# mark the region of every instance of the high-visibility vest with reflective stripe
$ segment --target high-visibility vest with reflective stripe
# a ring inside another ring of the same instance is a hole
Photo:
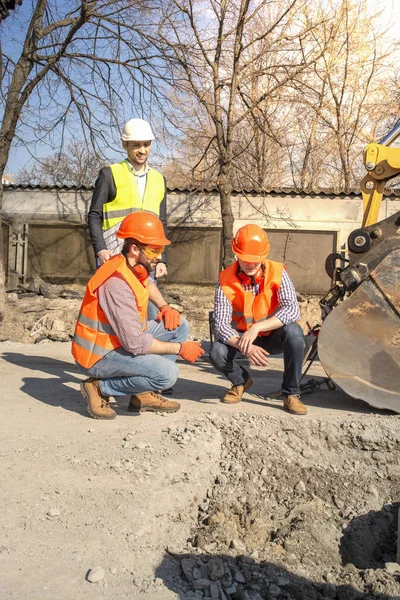
[[[275,312],[279,305],[278,298],[278,292],[281,286],[284,265],[275,261],[265,260],[264,263],[265,268],[263,280],[260,284],[260,291],[257,296],[253,295],[252,291],[244,291],[242,282],[237,275],[238,267],[238,262],[234,263],[221,272],[220,277],[220,286],[225,295],[232,305],[232,327],[238,331],[246,331],[255,323],[266,319]],[[262,332],[262,335],[267,335],[271,332]]]
[[[99,268],[88,283],[77,321],[72,344],[72,354],[77,362],[85,368],[90,368],[112,350],[121,346],[121,342],[113,330],[105,314],[100,307],[95,291],[113,275],[118,274],[126,281],[135,296],[142,329],[146,329],[149,292],[147,280],[142,284],[127,266],[125,256],[117,255],[110,259]]]
[[[107,230],[121,222],[125,217],[135,211],[146,211],[151,212],[159,216],[160,212],[160,205],[165,195],[165,180],[161,173],[151,168],[147,171],[145,192],[142,199],[140,195],[139,189],[134,175],[131,171],[126,160],[122,162],[110,165],[116,188],[116,195],[113,201],[108,202],[103,205],[103,219],[102,226],[103,230]]]

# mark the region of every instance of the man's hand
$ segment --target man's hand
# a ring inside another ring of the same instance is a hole
[[[238,342],[238,347],[240,351],[243,355],[246,355],[254,341],[257,337],[259,332],[256,324],[255,324],[243,333]]]
[[[102,250],[98,253],[98,258],[100,262],[100,264],[104,264],[106,261],[110,259],[112,255],[110,251],[106,249]]]
[[[246,354],[246,356],[249,360],[252,365],[256,366],[267,366],[269,362],[268,359],[269,353],[264,349],[258,346],[251,345],[250,348]]]
[[[155,276],[156,278],[160,278],[166,275],[167,275],[167,266],[165,263],[161,262],[160,262],[156,265],[155,272]]]
[[[160,308],[160,312],[157,314],[156,321],[161,323],[161,320],[164,320],[164,325],[167,330],[174,330],[180,325],[181,321],[181,316],[179,312],[168,305],[165,305]]]
[[[204,354],[205,351],[201,348],[200,342],[188,341],[181,343],[181,348],[179,352],[179,356],[180,356],[189,362],[193,363]]]

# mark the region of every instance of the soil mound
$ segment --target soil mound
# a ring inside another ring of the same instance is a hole
[[[389,418],[367,418],[361,422],[349,421],[336,424],[310,420],[290,423],[276,419],[264,419],[257,416],[238,415],[228,420],[211,420],[222,434],[222,453],[219,472],[212,490],[199,507],[198,526],[187,545],[191,552],[174,557],[181,567],[180,581],[175,578],[175,591],[180,590],[184,598],[207,598],[240,600],[337,598],[341,600],[400,598],[396,559],[397,520],[399,491],[399,465],[400,437],[395,422]]]

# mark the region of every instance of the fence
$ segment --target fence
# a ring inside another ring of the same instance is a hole
[[[289,190],[282,190],[258,196],[254,194],[232,194],[232,208],[235,219],[235,229],[249,222],[256,223],[268,231],[271,243],[271,259],[284,262],[298,291],[306,293],[324,293],[329,287],[330,282],[324,267],[326,257],[333,251],[343,250],[349,233],[360,226],[363,210],[362,199],[357,193],[332,193],[310,194]],[[35,274],[54,282],[71,281],[87,281],[94,271],[94,258],[85,221],[92,190],[61,188],[28,188],[18,186],[4,189],[3,216],[11,225],[8,239],[24,229],[28,241],[26,256],[22,264],[16,261],[25,272],[17,274],[20,282],[26,276]],[[194,284],[215,284],[221,267],[221,218],[218,197],[215,192],[193,192],[177,190],[168,194],[168,235],[173,243],[168,249],[168,282]],[[395,196],[385,198],[381,207],[380,220],[400,210],[400,201]],[[11,265],[15,257],[11,255],[8,260],[10,281]],[[5,244],[5,251],[16,251]]]

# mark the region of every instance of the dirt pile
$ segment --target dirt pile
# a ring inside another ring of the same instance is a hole
[[[216,600],[279,600],[336,598],[340,600],[400,598],[400,567],[396,563],[397,513],[400,488],[399,474],[400,440],[397,417],[369,417],[359,421],[347,421],[335,424],[313,420],[291,421],[239,414],[227,419],[210,419],[222,434],[222,453],[219,472],[212,490],[199,506],[198,527],[192,534],[185,552],[175,558],[181,569],[181,576],[176,575],[168,584],[183,598],[210,598]]]

